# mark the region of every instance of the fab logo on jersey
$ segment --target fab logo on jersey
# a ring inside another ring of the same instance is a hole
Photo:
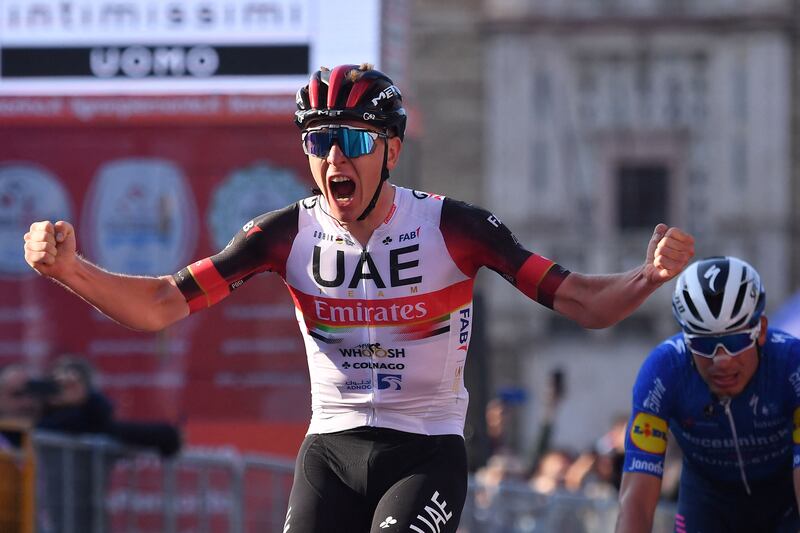
[[[667,446],[667,425],[666,421],[651,414],[640,412],[636,416],[631,426],[630,433],[630,437],[633,443],[640,449],[647,452],[657,454],[664,454]]]

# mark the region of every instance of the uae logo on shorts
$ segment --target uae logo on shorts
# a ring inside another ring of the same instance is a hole
[[[396,374],[383,374],[379,373],[377,376],[378,380],[378,389],[401,390],[402,375]]]

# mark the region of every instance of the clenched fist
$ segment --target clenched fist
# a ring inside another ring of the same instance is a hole
[[[59,221],[54,224],[49,221],[40,221],[32,224],[29,231],[24,236],[24,249],[26,262],[40,274],[58,279],[74,267],[76,259],[76,241],[74,229],[70,223],[63,221]]]
[[[694,254],[694,238],[689,234],[675,227],[669,227],[663,223],[657,225],[648,245],[644,274],[648,281],[655,283],[663,283],[672,279],[679,274],[688,264]]]

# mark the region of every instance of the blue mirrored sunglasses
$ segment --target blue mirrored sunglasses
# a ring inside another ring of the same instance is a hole
[[[734,356],[739,355],[754,345],[760,333],[760,324],[753,328],[725,335],[715,336],[690,334],[684,333],[684,338],[687,346],[691,352],[697,355],[708,358],[713,358],[721,345],[729,355]]]
[[[378,138],[387,138],[388,134],[344,125],[327,125],[306,130],[302,134],[302,141],[303,149],[306,154],[321,158],[327,157],[334,142],[336,143],[347,158],[355,158],[372,153],[375,147],[375,143]]]

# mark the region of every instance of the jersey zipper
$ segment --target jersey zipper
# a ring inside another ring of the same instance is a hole
[[[723,405],[725,413],[728,419],[730,427],[732,432],[741,478],[748,495],[751,495],[751,491],[747,479],[741,452],[738,442],[738,437],[733,417],[730,409],[731,397],[720,400],[721,405]]]
[[[370,352],[369,362],[370,364],[370,377],[372,385],[371,394],[372,398],[368,423],[371,426],[376,424],[377,418],[375,404],[378,384],[377,381],[377,373],[372,364],[375,360],[372,356],[372,348],[374,344],[374,330],[367,320],[366,328],[367,338],[367,348]],[[368,292],[368,288],[367,279],[362,277],[361,281],[362,287],[362,294],[364,298],[365,304],[370,300]],[[361,260],[363,260],[364,256],[369,250],[369,243],[361,249]],[[361,263],[362,274],[363,273],[364,263]]]

